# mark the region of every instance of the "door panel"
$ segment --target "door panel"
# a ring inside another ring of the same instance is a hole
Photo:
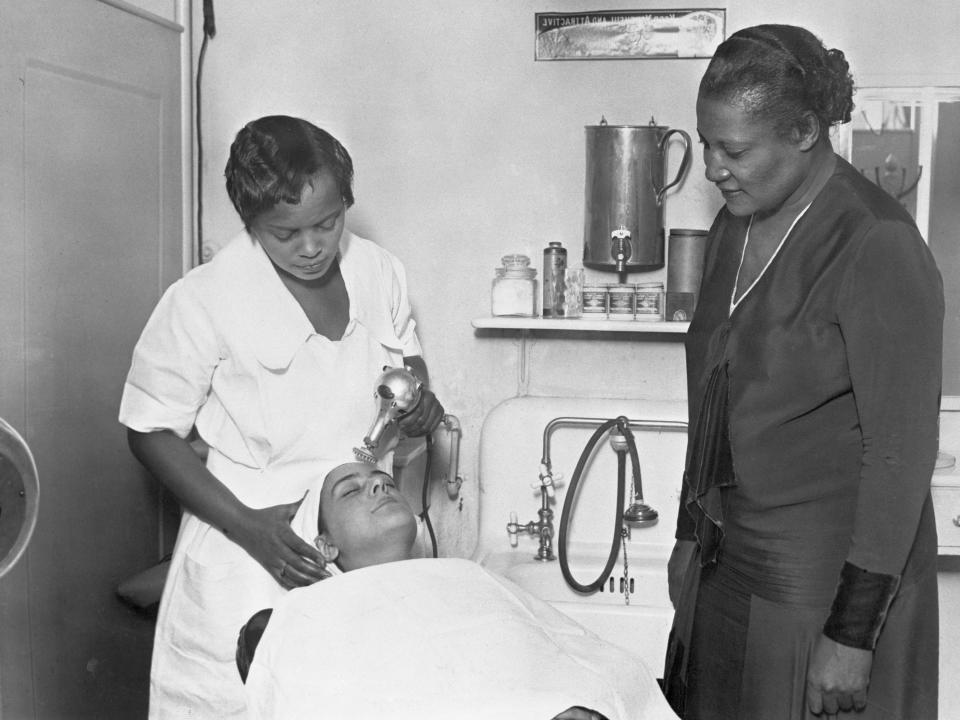
[[[160,552],[160,493],[129,453],[116,412],[132,348],[161,291],[178,276],[182,266],[179,31],[103,3],[86,0],[33,0],[29,3],[0,2],[0,138],[4,138],[0,179],[0,217],[6,236],[0,247],[0,415],[21,431],[36,457],[41,489],[37,529],[23,560],[0,583],[0,716],[19,718],[78,717],[129,718],[145,716],[153,622],[122,605],[115,596],[117,583],[157,562]]]

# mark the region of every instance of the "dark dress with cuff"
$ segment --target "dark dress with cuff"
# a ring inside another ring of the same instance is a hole
[[[805,706],[806,668],[812,646],[821,632],[846,644],[875,648],[867,710],[857,718],[937,718],[938,626],[935,525],[929,487],[937,451],[943,315],[942,283],[932,256],[908,214],[896,201],[838,157],[836,171],[787,238],[758,281],[731,313],[730,305],[749,219],[721,210],[711,230],[700,297],[686,343],[691,434],[677,538],[698,541],[698,552],[688,571],[671,634],[664,679],[668,699],[683,719],[789,720],[814,717]]]

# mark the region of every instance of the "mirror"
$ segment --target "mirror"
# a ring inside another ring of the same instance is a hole
[[[837,152],[898,200],[911,213],[934,255],[943,278],[945,301],[943,376],[944,409],[959,409],[960,397],[960,203],[956,202],[960,195],[960,87],[920,87],[916,88],[859,88],[854,98],[856,105],[852,121],[841,128],[837,138]]]
[[[0,418],[0,578],[10,570],[26,549],[36,525],[39,493],[38,478],[34,459],[26,443],[10,425]]]

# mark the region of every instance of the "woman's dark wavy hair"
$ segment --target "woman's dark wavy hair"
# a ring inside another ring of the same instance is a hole
[[[329,133],[302,119],[281,115],[263,117],[247,124],[238,132],[230,148],[230,154],[225,170],[227,193],[248,230],[255,217],[281,203],[299,204],[303,188],[312,182],[321,171],[329,171],[335,178],[346,208],[354,203],[353,189],[353,162],[347,150]]]
[[[818,119],[822,136],[827,136],[831,126],[850,121],[853,106],[854,83],[844,53],[837,49],[826,49],[821,40],[809,31],[798,26],[766,24],[747,28],[734,33],[718,47],[701,81],[699,92],[701,97],[731,102],[756,117],[769,120],[780,135],[788,136],[803,125],[804,113],[813,112]]]

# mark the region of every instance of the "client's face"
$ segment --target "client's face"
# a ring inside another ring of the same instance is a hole
[[[324,483],[320,500],[321,519],[325,540],[339,549],[338,564],[346,571],[370,565],[410,558],[417,531],[415,515],[405,499],[396,489],[392,478],[372,465],[365,463],[349,463],[339,466],[329,473]]]

